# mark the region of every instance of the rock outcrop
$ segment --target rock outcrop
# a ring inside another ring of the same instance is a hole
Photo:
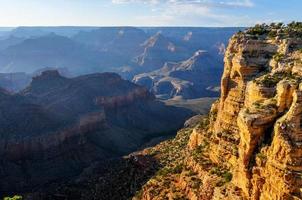
[[[146,200],[157,199],[187,199],[202,200],[217,199],[242,200],[246,199],[261,200],[285,200],[302,199],[302,180],[301,176],[302,170],[302,77],[302,23],[292,23],[286,26],[280,24],[264,25],[258,25],[243,32],[239,32],[231,38],[225,56],[225,67],[221,82],[221,97],[212,107],[209,116],[200,121],[199,125],[192,129],[187,143],[187,147],[181,150],[183,159],[167,160],[168,164],[163,166],[164,173],[158,173],[146,183],[139,195],[133,198]],[[177,147],[168,146],[173,149]]]

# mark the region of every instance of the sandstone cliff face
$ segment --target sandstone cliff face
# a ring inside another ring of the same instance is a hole
[[[257,26],[246,31],[235,35],[231,38],[225,56],[225,67],[221,82],[221,97],[212,107],[209,117],[202,120],[200,124],[193,129],[186,149],[181,152],[186,156],[182,161],[171,162],[174,167],[178,163],[182,164],[181,169],[176,172],[172,170],[165,174],[158,174],[144,186],[142,195],[137,199],[174,199],[180,195],[182,199],[231,199],[277,200],[302,199],[301,189],[302,185],[302,113],[302,51],[301,24],[297,23],[286,26],[275,25],[271,26]],[[169,179],[172,184],[163,184],[162,182]],[[169,170],[174,168],[166,165]]]

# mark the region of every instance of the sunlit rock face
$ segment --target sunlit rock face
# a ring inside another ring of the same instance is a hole
[[[222,153],[218,153],[212,156],[218,162],[228,162],[233,172],[233,184],[241,189],[246,198],[259,199],[292,199],[300,196],[299,188],[301,184],[299,176],[296,170],[301,166],[301,151],[299,143],[300,122],[301,114],[297,109],[301,89],[301,76],[296,69],[302,67],[301,62],[302,56],[301,52],[302,42],[301,38],[295,35],[288,35],[288,37],[272,37],[265,35],[255,37],[252,33],[252,29],[244,33],[235,35],[231,40],[225,56],[225,69],[222,77],[221,94],[216,123],[215,121],[213,132],[225,131],[238,142],[238,156],[236,162],[232,162],[231,156],[218,156]],[[281,31],[270,28],[270,32]],[[235,142],[227,145],[236,145]],[[287,158],[291,161],[286,162]]]
[[[172,170],[168,175],[157,175],[144,186],[142,197],[137,199],[159,199],[167,193],[167,197],[183,194],[182,197],[188,199],[230,199],[279,200],[301,199],[302,173],[302,81],[301,75],[302,61],[302,52],[301,23],[293,23],[287,26],[276,25],[266,26],[257,26],[236,34],[232,37],[226,50],[224,72],[221,79],[221,95],[219,100],[213,104],[209,117],[201,121],[191,132],[187,147],[183,152],[185,156],[181,171],[176,173]],[[168,186],[162,182],[171,178],[174,182]],[[155,189],[159,187],[164,189]],[[197,179],[198,185],[195,184]]]

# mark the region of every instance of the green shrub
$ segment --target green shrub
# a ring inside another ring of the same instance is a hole
[[[294,22],[289,23],[287,26],[292,29],[302,29],[302,22],[298,22],[292,21]]]
[[[4,197],[4,200],[22,200],[23,199],[22,196],[18,195],[14,195],[13,197]]]
[[[273,57],[273,58],[276,62],[280,62],[283,58],[284,60],[285,55],[280,53],[276,53]]]
[[[273,37],[279,36],[283,38],[292,37],[302,37],[302,22],[296,22],[294,21],[290,23],[286,25],[285,25],[282,23],[271,23],[270,25],[264,24],[258,24],[253,27],[250,28],[245,32],[250,35],[252,39],[258,39],[260,35],[261,36],[266,36],[270,38],[275,38]]]
[[[207,129],[210,122],[209,119],[208,115],[207,117],[203,117],[198,125],[198,128],[205,129]]]
[[[301,77],[293,75],[291,72],[285,73],[287,72],[280,72],[278,73],[274,73],[273,75],[269,74],[263,76],[258,79],[252,80],[257,84],[259,84],[265,87],[275,87],[279,81],[281,81],[283,79],[293,80],[297,80],[300,81],[301,79]]]
[[[238,154],[238,149],[237,145],[232,145],[232,155],[233,155],[237,157],[239,153]]]
[[[233,176],[232,173],[227,170],[223,169],[219,167],[213,167],[212,169],[211,167],[210,174],[214,174],[218,176],[223,178],[223,183],[226,183],[231,181]]]
[[[202,184],[202,181],[198,178],[192,178],[192,183],[193,181],[192,186],[192,188],[195,189],[199,189]]]
[[[267,30],[267,26],[266,28],[267,25],[263,24],[260,25],[258,24],[253,27],[247,30],[247,33],[254,36],[258,36],[266,34],[270,31]]]
[[[256,108],[260,108],[261,106],[260,102],[255,102],[253,103]]]
[[[231,181],[233,176],[232,173],[231,173],[227,171],[226,172],[222,174],[222,176],[224,179],[225,183],[230,182]]]
[[[192,156],[195,161],[199,162],[203,160],[204,158],[203,159],[204,155],[204,151],[209,147],[209,142],[206,140],[204,140],[202,144],[196,147],[192,152]]]
[[[190,176],[193,176],[197,175],[197,173],[191,170],[189,170],[188,175],[188,176],[192,177]]]
[[[183,164],[179,164],[175,166],[172,171],[173,174],[180,174],[182,172],[183,168]]]
[[[259,158],[259,159],[263,161],[267,159],[266,155],[260,152],[261,153],[259,153],[255,156]]]
[[[279,82],[271,76],[265,76],[263,80],[261,82],[262,85],[266,87],[272,87],[277,86],[275,85]]]
[[[212,167],[210,171],[210,174],[214,174],[218,176],[221,176],[222,172],[222,170],[218,167]]]
[[[272,30],[272,31],[269,32],[268,35],[269,38],[275,38],[277,35],[277,31]]]
[[[170,169],[166,167],[161,169],[155,174],[158,176],[165,176],[169,174],[170,172],[171,174],[171,169]]]

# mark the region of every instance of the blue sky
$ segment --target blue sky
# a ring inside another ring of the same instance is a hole
[[[249,26],[258,23],[277,21],[287,22],[292,21],[302,21],[302,0],[0,0],[0,26],[59,26],[63,25],[90,26],[184,26]]]

